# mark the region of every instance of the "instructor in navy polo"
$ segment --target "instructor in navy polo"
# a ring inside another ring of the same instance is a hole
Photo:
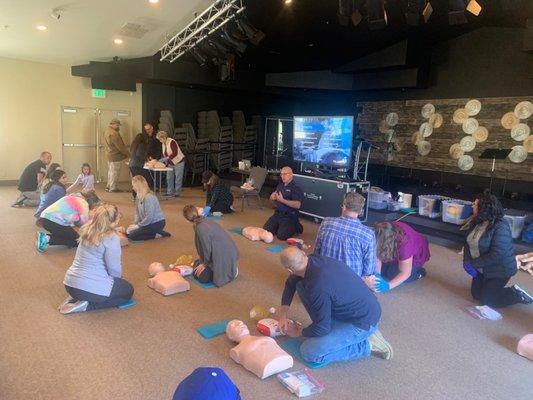
[[[270,199],[276,202],[276,212],[267,221],[264,225],[263,228],[271,233],[281,240],[285,240],[295,235],[303,233],[303,227],[299,221],[299,212],[303,199],[303,193],[301,189],[293,180],[293,170],[289,167],[285,167],[281,169],[281,181],[277,186],[274,192],[271,194]]]

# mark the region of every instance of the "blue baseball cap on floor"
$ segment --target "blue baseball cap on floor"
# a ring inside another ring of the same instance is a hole
[[[173,396],[173,400],[241,400],[239,389],[235,385],[228,376],[222,369],[213,367],[202,367],[196,369],[179,384]]]

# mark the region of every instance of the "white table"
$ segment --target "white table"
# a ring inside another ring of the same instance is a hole
[[[153,182],[153,189],[154,193],[157,197],[158,193],[157,188],[157,178],[159,175],[159,195],[160,199],[164,199],[161,197],[162,193],[162,173],[164,172],[173,171],[173,168],[169,167],[161,168],[155,168],[143,167],[143,169],[148,170],[152,178]]]

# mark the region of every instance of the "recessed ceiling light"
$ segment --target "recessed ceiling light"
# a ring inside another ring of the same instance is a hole
[[[38,25],[37,24],[36,29],[41,31],[45,31],[47,30],[47,26],[43,25]]]
[[[114,43],[119,45],[123,43],[123,40],[119,38],[115,38],[117,39],[114,39]]]
[[[149,0],[149,3],[154,4],[156,4],[160,1],[158,0]]]
[[[284,0],[284,4],[286,5],[290,5],[292,2],[292,0]]]

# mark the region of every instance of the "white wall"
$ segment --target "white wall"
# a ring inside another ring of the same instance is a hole
[[[25,166],[30,162],[38,158],[41,151],[46,150],[52,152],[53,160],[62,163],[61,154],[61,119],[60,106],[88,107],[124,110],[132,112],[133,133],[140,132],[142,121],[141,106],[142,100],[141,85],[137,84],[137,92],[107,91],[107,97],[103,99],[91,98],[90,78],[72,77],[68,66],[33,62],[4,58],[0,58],[0,180],[17,180]]]

